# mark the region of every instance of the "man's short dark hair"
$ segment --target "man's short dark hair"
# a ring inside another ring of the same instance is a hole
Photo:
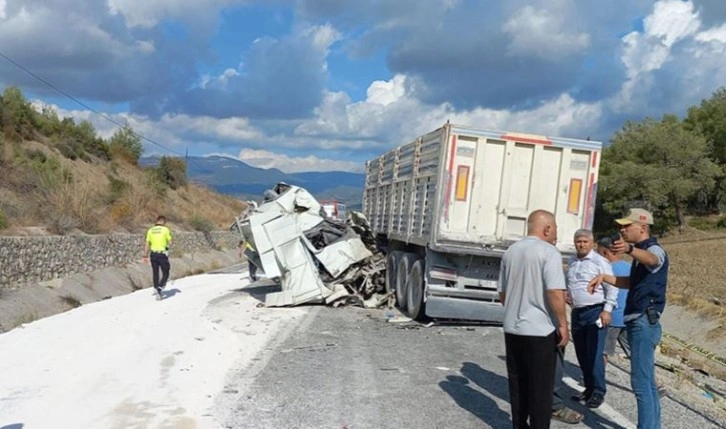
[[[610,248],[613,244],[613,242],[611,238],[607,236],[603,237],[601,237],[597,242],[597,246],[600,247]]]
[[[156,219],[157,224],[159,222],[166,222],[167,219],[166,218],[164,215],[159,215]]]

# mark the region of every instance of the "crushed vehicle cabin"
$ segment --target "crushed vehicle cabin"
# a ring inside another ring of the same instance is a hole
[[[257,266],[263,270],[267,277],[279,279],[281,292],[266,294],[265,306],[285,306],[324,302],[335,305],[350,302],[369,307],[377,307],[386,303],[391,295],[386,295],[384,283],[385,258],[376,247],[366,219],[359,213],[349,212],[345,223],[329,217],[321,204],[305,189],[280,182],[272,189],[265,192],[265,201],[259,205],[248,204],[248,209],[237,218],[230,228],[239,232],[243,238],[251,244],[254,250],[246,249],[245,254]]]

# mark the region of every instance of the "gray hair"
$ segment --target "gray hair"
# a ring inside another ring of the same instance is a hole
[[[594,240],[594,236],[591,230],[587,229],[578,229],[574,234],[574,240],[576,240],[580,237],[586,237],[592,240]]]

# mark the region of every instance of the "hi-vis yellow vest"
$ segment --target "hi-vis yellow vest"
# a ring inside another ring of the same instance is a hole
[[[155,225],[148,230],[146,236],[146,241],[149,243],[149,247],[152,252],[162,252],[166,251],[169,243],[173,239],[169,228],[165,226],[161,225]]]

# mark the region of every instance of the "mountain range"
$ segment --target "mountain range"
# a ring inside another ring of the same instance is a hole
[[[345,203],[351,208],[361,208],[365,175],[361,173],[355,173],[335,171],[331,172],[314,172],[286,173],[278,169],[269,169],[254,167],[236,159],[220,156],[207,156],[205,157],[187,157],[187,170],[188,180],[206,185],[220,193],[230,195],[245,200],[261,200],[263,192],[278,183],[283,182],[305,188],[319,200],[328,199],[335,199]],[[157,166],[160,160],[159,156],[141,158],[138,163],[142,166]]]

